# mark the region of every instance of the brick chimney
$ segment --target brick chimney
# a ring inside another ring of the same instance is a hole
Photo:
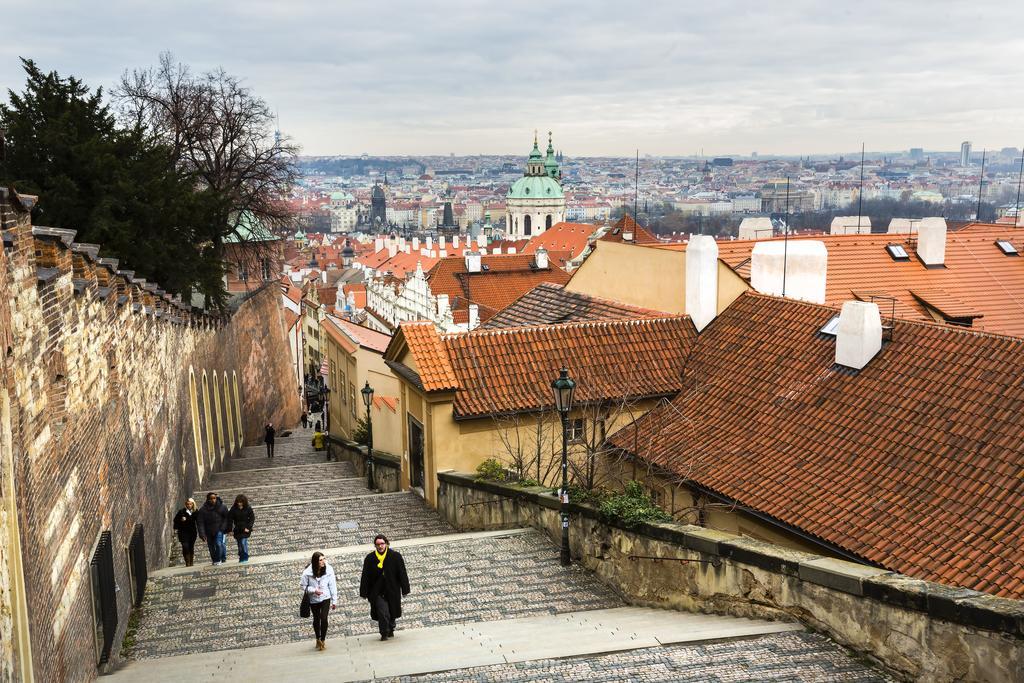
[[[858,370],[863,369],[881,348],[882,334],[881,320],[878,305],[872,302],[856,301],[847,301],[842,306],[837,330],[835,360],[837,364]]]
[[[537,269],[547,269],[549,266],[549,262],[548,253],[546,249],[540,246],[535,253],[535,265]]]
[[[917,254],[926,267],[939,267],[944,265],[947,226],[944,217],[928,217],[922,219],[918,227]]]
[[[698,331],[702,331],[715,317],[717,312],[718,247],[714,238],[707,235],[697,235],[687,244],[685,267],[685,311],[690,317]]]
[[[466,271],[470,273],[479,273],[481,270],[482,258],[480,253],[476,251],[473,251],[466,253],[465,258]]]
[[[767,242],[759,242],[754,245],[751,260],[751,285],[756,291],[766,294],[822,304],[825,302],[825,291],[827,267],[827,250],[823,242],[814,240],[789,240],[788,245],[779,239]]]

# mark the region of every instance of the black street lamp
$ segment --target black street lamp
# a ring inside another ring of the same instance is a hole
[[[572,407],[573,397],[576,384],[569,376],[567,368],[562,367],[558,378],[550,383],[554,394],[555,405],[560,415],[562,428],[562,458],[561,462],[562,478],[562,484],[560,492],[560,504],[562,528],[560,561],[563,566],[569,566],[571,562],[569,543],[569,507],[567,463],[568,417]]]
[[[366,464],[368,489],[374,489],[373,474],[373,456],[372,452],[373,444],[373,438],[371,408],[374,392],[374,390],[367,381],[361,392],[367,415],[367,459]]]

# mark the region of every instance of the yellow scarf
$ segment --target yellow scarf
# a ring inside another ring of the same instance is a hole
[[[383,554],[375,551],[376,558],[378,559],[378,568],[382,569],[384,561],[388,552],[387,548]]]

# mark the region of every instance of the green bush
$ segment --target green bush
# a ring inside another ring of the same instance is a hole
[[[367,422],[365,418],[360,418],[357,423],[352,433],[352,440],[359,444],[366,445],[368,442],[368,438],[369,434]]]
[[[479,464],[476,470],[478,480],[503,481],[507,478],[504,468],[500,462],[493,458],[488,458]]]
[[[616,521],[628,527],[633,527],[645,522],[671,521],[671,516],[654,504],[651,498],[638,481],[631,481],[626,485],[624,493],[610,495],[599,504],[599,512],[605,518],[612,521]]]
[[[535,487],[542,486],[540,482],[534,479],[530,478],[522,478],[516,483],[522,487]]]

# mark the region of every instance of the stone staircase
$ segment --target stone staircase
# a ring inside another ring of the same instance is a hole
[[[248,496],[257,514],[248,564],[237,564],[233,539],[227,538],[228,564],[210,567],[205,547],[197,547],[196,567],[172,566],[151,574],[126,666],[113,676],[136,680],[212,680],[225,674],[250,680],[313,678],[350,681],[377,678],[452,681],[475,680],[880,680],[879,674],[863,666],[825,638],[804,632],[798,625],[629,607],[590,571],[558,564],[558,549],[535,529],[457,534],[413,493],[375,494],[347,463],[327,463],[309,448],[311,430],[296,430],[294,436],[279,439],[274,460],[267,460],[263,445],[246,448],[225,472],[212,475],[210,486],[229,504],[240,491]],[[358,597],[359,569],[375,533],[385,533],[405,558],[413,592],[405,599],[396,639],[380,643],[366,603]],[[310,621],[298,617],[299,577],[314,550],[324,551],[338,576],[339,605],[331,615],[327,653],[313,650]],[[694,645],[724,639],[725,643]]]

